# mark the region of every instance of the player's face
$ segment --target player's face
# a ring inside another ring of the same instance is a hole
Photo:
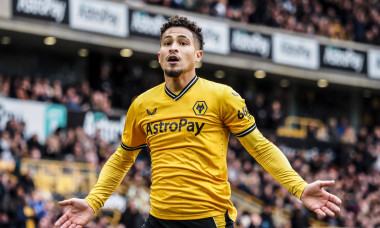
[[[202,56],[202,51],[198,50],[198,46],[195,40],[191,31],[186,28],[182,27],[172,27],[165,31],[162,37],[160,45],[160,50],[158,53],[158,58],[162,68],[166,76],[173,77],[179,77],[182,73],[195,72],[195,63],[200,61]]]

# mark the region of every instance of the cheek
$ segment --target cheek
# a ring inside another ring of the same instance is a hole
[[[161,50],[158,55],[158,61],[161,63],[163,59],[164,56]]]
[[[189,60],[192,59],[196,59],[196,54],[195,56],[194,52],[190,52],[186,54],[186,58]]]

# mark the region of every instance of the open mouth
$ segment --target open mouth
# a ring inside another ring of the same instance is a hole
[[[175,56],[176,55],[173,55],[169,56],[167,61],[169,62],[167,63],[174,64],[176,63],[179,62],[179,57]]]

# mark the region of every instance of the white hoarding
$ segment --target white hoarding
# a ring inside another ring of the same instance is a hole
[[[41,102],[33,101],[25,101],[16,99],[6,98],[0,98],[0,129],[4,129],[7,123],[11,118],[19,122],[25,122],[25,128],[24,133],[26,138],[28,138],[35,134],[37,134],[40,142],[43,143],[49,135],[55,131],[59,127],[65,127],[67,120],[67,113],[66,109],[63,105],[51,104]]]
[[[69,21],[70,27],[81,30],[106,34],[115,36],[124,37],[128,36],[128,10],[125,4],[107,1],[91,0],[93,1],[85,0],[70,0],[69,5],[70,9],[69,14]]]
[[[10,18],[12,15],[11,10],[12,12],[11,2],[12,4],[11,0],[0,0],[0,18]]]
[[[230,53],[229,40],[229,25],[225,23],[209,20],[196,18],[192,18],[188,18],[196,22],[202,29],[202,31],[204,35],[205,43],[204,50],[206,51],[225,55]]]
[[[380,79],[380,50],[369,50],[368,53],[368,60],[367,65],[368,63],[367,69],[368,67],[368,73],[369,77],[373,78]]]
[[[277,33],[273,35],[273,47],[272,52],[273,61],[276,63],[293,66],[311,69],[318,69],[320,65],[319,60],[319,46],[317,41],[315,40],[288,35],[280,34]]]
[[[95,136],[98,130],[99,131],[102,139],[109,143],[118,142],[120,141],[120,138],[123,132],[123,128],[125,121],[125,116],[121,116],[120,119],[112,120],[107,117],[108,116],[103,113],[99,112],[94,113],[92,112],[86,112],[83,124],[83,128],[86,133],[92,137],[96,137]]]
[[[270,36],[261,34],[262,33],[255,32],[251,32],[240,29],[235,29],[231,30],[231,50],[246,53],[257,55],[263,58],[268,58],[270,57],[271,45],[271,41]]]
[[[167,17],[166,19],[164,15],[158,14],[149,13],[145,11],[135,10],[131,10],[133,11],[130,11],[131,16],[130,19],[130,32],[131,34],[140,35],[157,38],[160,38],[160,29],[162,25],[163,24],[167,22]]]

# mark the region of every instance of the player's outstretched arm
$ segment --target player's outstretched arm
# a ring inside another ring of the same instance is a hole
[[[335,214],[341,212],[339,207],[342,203],[340,199],[336,196],[332,194],[327,192],[323,187],[328,187],[333,185],[336,181],[321,181],[319,180],[314,182],[307,185],[303,192],[301,196],[301,200],[304,205],[309,209],[318,215],[322,217],[329,216],[334,218]]]
[[[55,228],[82,228],[90,221],[94,214],[94,211],[84,199],[83,199],[71,198],[73,199],[66,200],[59,202],[59,205],[64,206],[64,207],[71,206],[66,212],[66,213],[59,218],[55,224]]]
[[[339,213],[340,211],[341,200],[336,196],[327,192],[322,188],[331,186],[336,182],[332,181],[316,181],[310,184],[308,184],[299,176],[297,172],[293,170],[289,162],[282,152],[273,144],[268,141],[257,129],[256,129],[249,134],[243,137],[238,138],[243,145],[247,150],[273,177],[291,193],[301,200],[306,207],[314,212],[318,215],[323,217],[328,216],[335,216],[335,213]]]

